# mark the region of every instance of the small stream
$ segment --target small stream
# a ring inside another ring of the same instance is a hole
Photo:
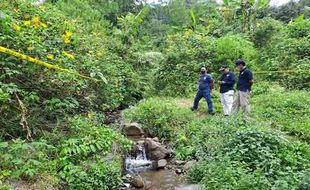
[[[148,160],[146,151],[143,142],[137,142],[137,150],[135,151],[135,155],[127,155],[125,161],[125,165],[126,173],[132,175],[139,174],[143,178],[144,182],[144,188],[139,188],[146,190],[203,190],[199,185],[193,185],[185,184],[181,176],[176,174],[174,170],[162,169],[158,170],[154,169],[154,161]],[[137,190],[137,188],[131,187],[127,190]]]
[[[144,189],[151,190],[202,190],[202,189],[199,185],[195,185],[183,184],[184,180],[172,170],[162,169],[164,170],[152,171],[148,171],[140,173],[140,174],[145,180],[147,185],[146,188]]]
[[[148,160],[147,161],[146,151],[143,143],[137,143],[137,146],[136,155],[127,155],[125,162],[126,172],[130,174],[134,174],[152,169],[152,161]]]

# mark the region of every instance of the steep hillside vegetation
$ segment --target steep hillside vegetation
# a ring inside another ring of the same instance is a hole
[[[199,159],[199,166],[189,173],[189,179],[204,184],[207,189],[309,189],[309,157],[310,123],[309,119],[310,43],[310,23],[307,2],[303,0],[288,20],[282,17],[286,10],[267,8],[268,1],[249,2],[245,5],[237,1],[225,1],[221,6],[212,1],[184,0],[172,0],[164,6],[160,4],[152,5],[133,0],[69,0],[50,0],[36,7],[31,0],[0,0],[0,46],[57,66],[58,70],[42,66],[8,53],[0,53],[0,189],[10,189],[17,186],[26,189],[114,189],[122,183],[121,155],[131,147],[132,142],[120,134],[119,123],[111,124],[111,115],[130,106],[137,106],[126,111],[126,119],[139,122],[152,134],[172,142],[178,159]],[[207,66],[215,79],[219,78],[218,68],[225,63],[235,72],[234,61],[243,58],[254,73],[255,83],[253,87],[253,119],[246,124],[241,117],[222,119],[217,91],[213,93],[216,115],[212,118],[208,117],[203,106],[196,116],[189,109],[201,66]],[[88,79],[63,71],[62,68],[82,74],[93,79]]]

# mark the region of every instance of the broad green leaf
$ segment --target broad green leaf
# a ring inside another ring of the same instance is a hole
[[[191,17],[192,22],[192,26],[195,27],[197,25],[196,20],[195,14],[194,14],[193,10],[189,10],[191,11],[189,12]]]
[[[293,20],[295,21],[293,22],[300,22],[304,20],[304,14],[302,14]]]
[[[224,5],[227,6],[229,5],[229,0],[223,0]]]
[[[92,144],[91,143],[90,147],[92,151],[92,152],[96,152],[97,151],[94,145]]]

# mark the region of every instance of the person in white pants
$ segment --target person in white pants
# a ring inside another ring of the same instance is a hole
[[[223,107],[223,111],[225,116],[229,116],[230,115],[232,111],[234,91],[233,89],[235,82],[235,75],[230,71],[228,66],[227,65],[223,65],[220,69],[220,70],[222,73],[222,75],[219,82],[220,84],[221,102]]]

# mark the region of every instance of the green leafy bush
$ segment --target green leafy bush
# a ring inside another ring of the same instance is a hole
[[[285,31],[284,25],[279,21],[275,20],[271,18],[265,18],[257,21],[255,29],[252,33],[252,40],[254,43],[256,47],[260,48],[267,47],[271,45],[275,37],[279,35],[284,35],[282,34],[286,32],[282,32]]]
[[[278,189],[289,188],[287,189],[297,188],[304,183],[303,178],[307,176],[307,170],[310,166],[309,157],[309,151],[306,144],[292,143],[287,141],[281,136],[273,133],[250,129],[242,129],[242,128],[230,135],[226,136],[226,141],[222,141],[223,146],[217,149],[214,157],[205,157],[202,162],[195,166],[189,173],[188,178],[190,181],[203,183],[206,189],[213,189],[217,188],[222,189]]]
[[[191,109],[185,108],[181,108],[176,105],[173,99],[155,98],[151,98],[145,101],[142,101],[136,106],[126,111],[125,115],[128,120],[137,122],[142,124],[142,126],[147,132],[153,136],[157,136],[161,138],[171,139],[173,137],[177,134],[177,130],[181,130],[186,124],[190,122],[191,118],[193,115],[190,110]]]
[[[278,137],[273,134],[267,133],[263,133],[258,131],[254,131],[248,130],[250,131],[245,131],[237,132],[232,138],[228,144],[224,147],[224,151],[227,151],[227,155],[232,159],[239,162],[243,163],[248,169],[253,171],[259,169],[263,169],[266,171],[270,171],[272,166],[275,167],[279,166],[279,160],[276,159],[276,155],[277,155],[280,147],[280,143]]]
[[[80,189],[78,190],[87,189],[98,189],[109,190],[119,186],[122,182],[121,175],[121,167],[118,162],[114,162],[108,163],[103,161],[101,157],[98,157],[97,159],[85,162],[80,165],[66,165],[64,169],[61,171],[60,175],[63,180],[66,181],[66,186],[70,189]]]
[[[195,181],[203,184],[205,189],[258,189],[256,190],[263,189],[269,189],[269,182],[263,176],[261,172],[257,171],[253,173],[250,173],[241,167],[240,167],[238,163],[231,162],[228,157],[223,157],[216,160],[202,162],[194,167],[189,173],[188,178],[191,181]],[[196,176],[197,173],[200,173],[200,175]]]
[[[77,116],[69,119],[69,131],[70,136],[66,139],[61,142],[60,155],[62,161],[74,162],[75,163],[84,160],[88,157],[90,157],[96,153],[100,152],[101,154],[106,155],[112,148],[113,143],[118,143],[122,148],[128,149],[132,146],[131,142],[121,135],[115,132],[103,125],[92,121],[91,119],[87,119],[81,116]]]
[[[252,42],[248,40],[244,37],[240,35],[233,35],[229,34],[227,35],[222,37],[217,40],[216,45],[216,53],[218,61],[223,64],[223,63],[227,64],[231,66],[231,68],[234,68],[234,64],[237,59],[244,59],[246,63],[253,64],[256,60],[257,52]]]
[[[296,38],[300,38],[309,36],[310,34],[310,21],[308,20],[300,20],[302,21],[293,22],[288,25],[289,33],[290,37]]]
[[[187,95],[195,89],[196,91],[196,80],[198,80],[200,67],[205,66],[209,66],[211,71],[218,70],[217,66],[212,63],[215,57],[214,44],[214,38],[208,36],[204,36],[191,30],[188,30],[183,33],[168,36],[166,40],[166,45],[165,49],[166,53],[166,58],[158,67],[154,77],[155,77],[154,83],[156,92],[156,94],[159,94],[171,96],[182,96]]]
[[[309,127],[309,118],[308,116],[310,112],[309,108],[309,104],[310,104],[307,92],[299,91],[286,92],[282,89],[274,88],[270,92],[263,95],[254,97],[253,100],[256,106],[253,110],[253,114],[256,118],[258,120],[266,122],[267,120],[274,127],[282,129],[292,135],[298,136],[300,138],[309,141],[310,128]]]
[[[41,173],[48,172],[52,172],[55,168],[55,163],[49,160],[49,155],[55,151],[55,147],[50,145],[44,140],[33,142],[28,143],[20,139],[17,139],[10,142],[0,142],[0,156],[1,160],[0,167],[1,170],[0,175],[0,179],[8,179],[6,178],[18,179],[22,178],[27,179],[34,179],[34,177]]]
[[[64,185],[71,189],[87,189],[91,188],[100,189],[110,189],[117,186],[121,183],[121,170],[120,159],[117,159],[116,152],[119,151],[120,153],[124,150],[129,150],[133,144],[123,136],[113,131],[100,123],[96,117],[89,115],[90,118],[86,118],[82,116],[77,116],[68,119],[68,136],[59,142],[58,165],[61,179],[63,180]],[[115,148],[117,142],[119,148]]]
[[[265,78],[272,80],[279,80],[281,85],[288,89],[309,89],[309,53],[310,45],[309,40],[310,36],[306,34],[302,34],[305,36],[300,37],[296,36],[296,37],[291,36],[292,31],[287,33],[280,32],[271,42],[271,47],[267,49],[262,55],[263,60],[261,60],[262,65],[262,69],[267,70],[272,70],[281,71],[281,73],[271,73],[268,75],[264,75],[264,79]],[[295,27],[294,34],[299,32],[304,33],[302,28]],[[296,23],[292,23],[292,26],[299,25]],[[295,72],[289,72],[291,71],[297,71]]]
[[[8,185],[2,184],[2,183],[0,179],[0,189],[3,190],[13,190],[13,188],[12,187]]]
[[[256,98],[254,97],[258,96],[262,97],[266,94],[268,94],[273,93],[278,91],[283,92],[284,90],[285,89],[278,84],[279,83],[267,81],[262,81],[258,79],[258,80],[259,81],[255,82],[254,87],[251,92],[252,97]]]
[[[176,150],[176,158],[181,160],[198,159],[205,159],[217,155],[219,149],[223,146],[223,142],[235,131],[235,127],[239,127],[244,126],[244,122],[238,119],[231,121],[225,118],[215,117],[211,118],[205,119],[200,119],[194,118],[183,130],[179,130],[172,143]]]

